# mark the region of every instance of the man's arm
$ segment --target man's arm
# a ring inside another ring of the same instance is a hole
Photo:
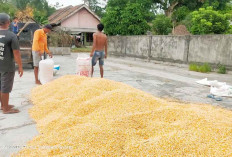
[[[107,55],[108,51],[107,53],[108,49],[108,39],[106,37],[105,50],[105,58],[107,58]]]
[[[21,55],[19,51],[20,50],[13,50],[15,61],[18,65],[19,69],[18,70],[19,76],[22,77],[23,73],[22,61],[21,60]]]
[[[17,63],[19,68],[18,71],[21,78],[23,74],[23,70],[21,56],[19,49],[20,49],[19,44],[19,42],[16,35],[14,36],[13,36],[11,44],[11,48],[13,49],[14,58],[16,63]]]
[[[44,45],[44,49],[47,54],[51,57],[54,56],[52,54],[48,49],[47,44],[47,40]]]
[[[93,45],[92,50],[90,56],[91,58],[93,56],[96,46],[96,34],[93,34]]]

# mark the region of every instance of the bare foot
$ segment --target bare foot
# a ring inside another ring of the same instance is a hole
[[[41,85],[41,82],[39,81],[34,82],[38,85]]]
[[[21,112],[17,109],[10,108],[12,109],[4,110],[3,109],[3,114],[11,114],[17,113]]]
[[[12,105],[8,105],[9,109],[14,108],[16,106]],[[4,110],[2,108],[2,106],[0,110]]]

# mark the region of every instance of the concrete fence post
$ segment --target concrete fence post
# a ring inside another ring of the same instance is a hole
[[[150,62],[152,56],[151,56],[152,42],[152,35],[148,35],[149,39],[148,50],[148,62]]]
[[[124,56],[127,56],[127,51],[126,53],[127,45],[127,38],[129,37],[125,36],[124,40],[121,41],[123,42],[122,45],[124,44]]]
[[[189,35],[187,35],[186,38],[186,44],[185,48],[186,46],[185,51],[185,55],[184,62],[188,63],[189,61],[190,45],[190,40],[191,36]]]
[[[120,41],[121,41],[120,46],[121,44],[121,52],[120,53],[124,56],[123,43],[124,41],[123,36],[118,36]]]

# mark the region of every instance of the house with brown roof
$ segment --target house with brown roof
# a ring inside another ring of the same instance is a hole
[[[49,23],[51,23],[55,28],[56,29],[61,29],[68,32],[72,35],[73,35],[82,42],[83,45],[91,45],[93,41],[93,35],[97,30],[97,26],[100,22],[100,18],[93,12],[84,4],[80,5],[74,6],[68,6],[64,8],[58,10],[53,14],[49,17]]]

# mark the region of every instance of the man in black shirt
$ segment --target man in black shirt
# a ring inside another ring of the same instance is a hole
[[[19,74],[21,78],[23,74],[23,71],[21,57],[19,50],[19,43],[16,35],[12,32],[8,30],[10,23],[10,16],[4,13],[0,13],[0,94],[1,110],[3,110],[3,113],[6,114],[18,113],[20,111],[19,110],[12,108],[14,107],[13,105],[9,105],[9,93],[12,91],[15,73],[15,60],[19,67]]]

